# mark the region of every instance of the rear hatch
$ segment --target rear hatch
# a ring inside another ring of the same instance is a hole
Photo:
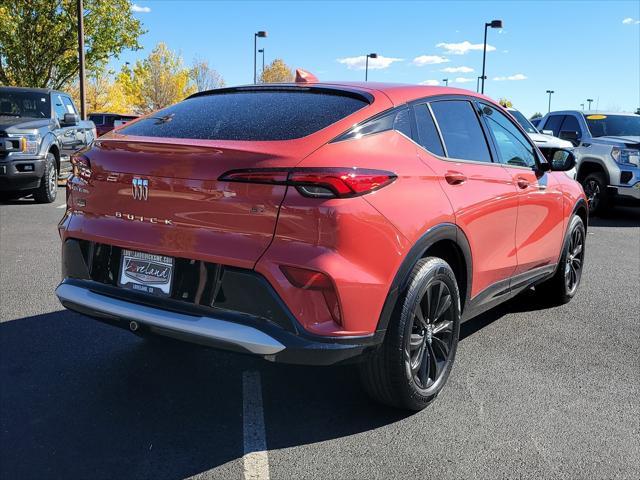
[[[274,233],[279,207],[285,195],[286,186],[218,181],[221,175],[231,170],[253,168],[291,168],[329,139],[326,126],[344,121],[345,129],[363,116],[369,101],[365,96],[347,92],[313,92],[308,89],[269,89],[242,91],[231,89],[227,92],[197,96],[127,125],[115,133],[101,139],[79,159],[78,174],[71,181],[70,209],[77,211],[69,225],[69,235],[135,250],[251,268],[269,245]]]

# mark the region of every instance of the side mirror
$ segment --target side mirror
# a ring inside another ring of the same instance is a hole
[[[559,148],[540,148],[543,154],[550,164],[550,169],[553,171],[568,171],[574,168],[576,164],[576,159],[574,155],[570,150]]]
[[[78,125],[79,121],[79,115],[72,113],[65,113],[63,119],[62,124],[65,126],[73,126]]]
[[[579,145],[580,136],[578,131],[561,131],[559,135],[559,138],[564,140],[568,140],[569,141],[575,146]]]
[[[542,130],[541,133],[547,135],[554,136],[554,132],[551,130]]]

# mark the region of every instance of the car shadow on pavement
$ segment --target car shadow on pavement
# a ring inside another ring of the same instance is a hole
[[[0,444],[0,478],[184,478],[225,464],[243,456],[243,425],[242,372],[255,369],[261,373],[267,440],[270,449],[306,444],[374,429],[404,418],[409,414],[373,404],[359,387],[356,370],[349,366],[317,368],[271,364],[262,360],[164,339],[143,340],[126,331],[112,328],[71,312],[61,311],[0,323]]]
[[[0,478],[184,478],[225,464],[243,456],[243,422],[242,373],[247,370],[260,371],[268,448],[275,449],[310,444],[371,430],[403,420],[412,414],[382,406],[370,401],[359,384],[354,366],[312,367],[274,364],[247,356],[222,352],[176,341],[157,338],[146,340],[71,312],[60,311],[52,313],[0,323],[0,444]],[[525,292],[512,300],[463,324],[461,334],[462,340],[509,313],[544,308],[532,292]]]
[[[636,207],[622,206],[616,206],[609,211],[606,215],[600,216],[593,216],[589,218],[589,227],[640,227],[640,208]]]

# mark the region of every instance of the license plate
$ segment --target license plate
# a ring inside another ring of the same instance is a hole
[[[164,296],[169,296],[171,292],[171,285],[174,267],[174,259],[170,257],[123,249],[121,257],[120,275],[118,283],[120,287],[126,288],[140,292]]]

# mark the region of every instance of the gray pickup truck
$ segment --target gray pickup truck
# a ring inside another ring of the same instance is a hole
[[[576,158],[577,172],[577,179],[582,185],[589,202],[590,214],[604,214],[613,203],[622,201],[633,204],[640,204],[640,115],[630,113],[581,111],[569,110],[551,112],[544,117],[538,125],[539,130],[569,141],[576,147],[573,151]]]
[[[40,203],[50,203],[56,199],[58,180],[65,177],[71,169],[69,160],[70,155],[90,144],[96,137],[96,128],[92,121],[81,121],[76,108],[69,94],[53,90],[16,87],[0,87],[0,197],[4,199],[32,194],[35,200]]]

